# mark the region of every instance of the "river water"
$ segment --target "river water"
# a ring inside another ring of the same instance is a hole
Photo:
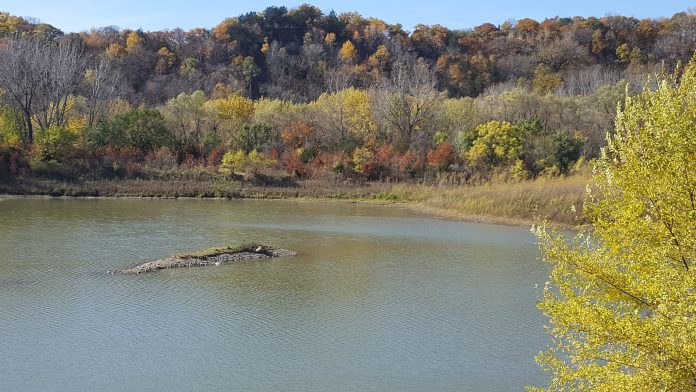
[[[543,317],[535,307],[549,270],[538,259],[534,238],[527,228],[475,224],[424,217],[400,208],[333,202],[287,201],[103,199],[0,199],[0,391],[516,391],[545,382],[532,357],[548,344]],[[138,275],[108,275],[105,271],[180,252],[255,240],[298,251],[299,257],[246,262],[234,265],[161,271]]]

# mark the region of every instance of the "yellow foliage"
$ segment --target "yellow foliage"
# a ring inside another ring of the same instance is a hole
[[[243,171],[243,170],[246,165],[246,156],[243,150],[238,150],[233,152],[231,151],[224,154],[222,158],[219,170],[222,173],[226,174],[230,174]]]
[[[376,126],[372,118],[368,93],[364,90],[360,90],[353,88],[349,88],[335,93],[324,93],[317,100],[310,104],[314,108],[320,113],[324,115],[323,126],[337,129],[339,133],[345,133],[363,139],[376,132]]]
[[[125,114],[131,111],[132,107],[128,101],[120,97],[115,100],[111,106],[109,111],[109,115],[114,116]]]
[[[383,45],[379,45],[374,54],[369,57],[369,61],[370,65],[374,66],[378,66],[380,67],[384,65],[388,61],[390,54],[387,48]]]
[[[342,61],[349,62],[353,62],[357,57],[357,50],[354,45],[350,40],[346,40],[339,52],[339,57]]]
[[[218,131],[225,141],[232,141],[235,133],[245,124],[250,123],[254,112],[254,101],[240,95],[232,95],[226,98],[213,99],[208,101],[203,104],[204,108],[209,114]]]
[[[479,165],[489,165],[494,166],[507,164],[519,156],[522,146],[521,136],[519,130],[509,122],[490,121],[480,125],[476,128],[477,136],[468,152],[466,154],[467,159],[474,164]]]
[[[254,103],[251,99],[238,95],[232,95],[226,98],[209,100],[204,105],[211,110],[213,114],[223,121],[237,127],[249,122],[254,112]]]
[[[542,64],[540,64],[535,70],[533,79],[532,84],[534,91],[540,94],[548,94],[553,92],[556,88],[562,84],[562,79],[560,74],[552,72],[550,68]]]
[[[296,111],[296,105],[288,101],[284,101],[276,99],[261,98],[254,102],[253,121],[255,123],[265,123],[276,127],[280,127],[290,121],[293,116],[293,112]]]
[[[247,169],[254,173],[258,173],[261,169],[276,164],[276,160],[269,159],[262,153],[256,150],[253,150],[248,153],[247,158]]]
[[[19,147],[22,143],[21,133],[22,121],[20,115],[16,112],[8,108],[0,106],[0,145]]]
[[[106,52],[107,56],[110,58],[115,58],[120,56],[126,53],[126,49],[118,43],[113,43],[107,47]]]
[[[223,42],[227,42],[231,40],[229,33],[229,28],[238,24],[238,18],[227,18],[221,22],[216,26],[212,30],[212,36],[217,40]]]
[[[141,37],[137,32],[133,31],[128,34],[126,41],[126,50],[131,51],[137,47],[142,45],[144,41],[142,37]]]
[[[265,167],[269,167],[277,162],[267,158],[261,153],[256,150],[252,150],[249,154],[245,154],[243,150],[237,150],[225,153],[222,158],[219,170],[221,173],[228,174],[237,173],[247,171],[254,173],[258,173],[258,171]]]
[[[328,33],[327,33],[324,39],[325,43],[329,45],[333,45],[335,43],[336,39],[336,34],[332,32]]]
[[[673,79],[659,81],[659,88],[625,100],[625,109],[617,113],[615,133],[600,159],[586,197],[585,212],[593,227],[592,231],[580,234],[570,243],[562,236],[538,228],[544,259],[552,265],[551,282],[547,285],[540,307],[551,321],[549,330],[556,344],[537,358],[542,367],[553,374],[548,390],[579,391],[695,391],[696,384],[696,206],[696,61],[692,60],[679,82]]]
[[[82,116],[74,117],[67,120],[66,126],[66,130],[72,133],[77,134],[82,134],[86,130],[87,126],[87,119]]]

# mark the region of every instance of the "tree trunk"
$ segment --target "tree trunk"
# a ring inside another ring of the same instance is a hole
[[[30,112],[28,110],[24,110],[23,112],[23,116],[26,128],[27,136],[27,144],[32,145],[34,141],[33,128]]]

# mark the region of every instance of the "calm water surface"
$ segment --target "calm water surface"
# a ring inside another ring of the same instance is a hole
[[[483,225],[427,218],[398,208],[337,203],[293,201],[0,199],[0,391],[515,391],[544,380],[532,357],[547,345],[543,316],[534,308],[548,269],[538,260],[533,237],[526,228]],[[180,269],[133,276],[110,276],[105,271],[173,253],[244,241],[261,241],[301,252],[299,257],[204,268]]]

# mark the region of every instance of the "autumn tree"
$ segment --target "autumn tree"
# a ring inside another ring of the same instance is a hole
[[[144,44],[144,40],[141,35],[137,32],[136,31],[132,31],[127,35],[126,42],[126,50],[130,52],[131,52],[142,46]]]
[[[350,40],[346,40],[339,52],[339,58],[343,61],[347,63],[352,63],[357,57],[357,50],[354,44]]]
[[[42,129],[46,129],[52,126],[61,126],[65,124],[69,98],[77,89],[82,80],[86,62],[81,49],[68,41],[53,42],[44,40],[19,38],[8,40],[0,50],[0,87],[5,91],[10,103],[22,113],[24,119],[25,141],[30,144],[34,141],[34,122]]]
[[[209,115],[213,131],[222,137],[224,143],[233,144],[235,137],[235,133],[245,124],[249,123],[254,112],[254,103],[251,99],[238,95],[232,95],[226,98],[210,100],[204,103],[204,107]]]
[[[402,55],[401,60],[394,65],[390,79],[386,80],[377,92],[373,94],[373,105],[380,118],[395,134],[396,143],[401,151],[407,151],[411,145],[414,135],[423,134],[429,129],[441,103],[442,97],[436,88],[437,81],[434,73],[422,59],[416,59],[408,55]]]
[[[571,241],[540,228],[535,231],[540,239],[544,259],[552,265],[551,279],[539,306],[550,319],[549,331],[555,343],[537,358],[544,369],[553,374],[547,390],[584,391],[696,391],[696,162],[696,58],[684,71],[680,81],[673,77],[658,81],[656,90],[647,89],[640,95],[625,100],[625,109],[618,111],[615,131],[601,158],[585,202],[585,213],[592,224],[592,230],[581,234]]]
[[[561,85],[562,81],[560,74],[552,72],[546,65],[540,64],[534,72],[534,76],[532,82],[532,86],[534,91],[540,94],[548,94],[554,91],[557,87]]]
[[[115,101],[122,94],[122,84],[123,78],[119,71],[114,68],[110,61],[106,57],[101,57],[86,70],[83,87],[87,105],[87,126],[91,127],[106,117]]]
[[[255,78],[259,75],[261,70],[255,62],[254,58],[250,56],[246,56],[241,64],[241,68],[245,83],[246,83],[249,97],[252,93],[252,83]]]
[[[474,165],[483,168],[506,165],[515,160],[520,154],[522,147],[522,133],[520,128],[508,122],[490,121],[480,125],[476,129],[476,136],[471,147],[466,154],[467,159]]]
[[[349,88],[333,93],[327,93],[323,94],[314,102],[310,106],[316,112],[316,116],[319,120],[319,127],[323,130],[322,135],[328,139],[325,144],[340,142],[345,141],[348,137],[364,139],[375,130],[375,125],[372,119],[369,102],[369,97],[366,91],[353,88]]]
[[[203,91],[198,90],[190,94],[181,93],[176,97],[169,100],[163,109],[163,115],[178,143],[183,144],[189,143],[194,144],[198,143],[203,129],[206,113],[204,106],[206,101],[206,97]]]

